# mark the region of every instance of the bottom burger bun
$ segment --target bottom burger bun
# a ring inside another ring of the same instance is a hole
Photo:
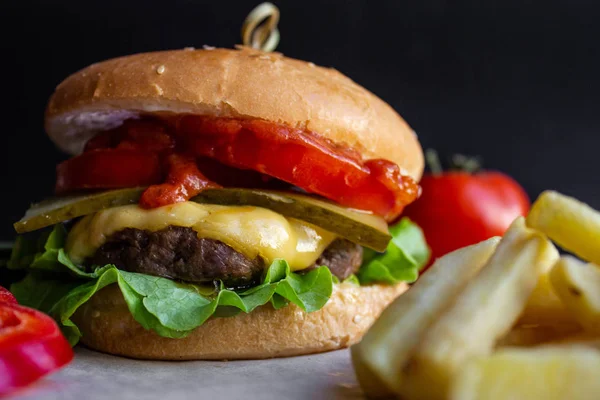
[[[359,341],[362,336],[387,305],[408,288],[407,284],[358,286],[350,283],[336,284],[329,302],[320,310],[312,313],[306,313],[293,304],[276,311],[270,304],[262,306],[247,314],[242,313],[234,317],[210,319],[183,339],[172,339],[161,337],[154,332],[145,329],[134,320],[127,307],[117,285],[110,285],[99,292],[89,301],[80,307],[72,319],[82,332],[81,342],[92,349],[112,354],[141,359],[172,360],[211,360],[256,359],[291,356],[323,352],[347,347]]]

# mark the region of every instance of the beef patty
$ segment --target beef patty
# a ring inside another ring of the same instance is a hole
[[[259,257],[251,259],[222,242],[214,239],[198,238],[197,233],[191,228],[172,226],[165,229],[154,232],[130,228],[112,234],[93,256],[86,260],[86,265],[98,265],[113,264],[122,270],[169,278],[189,282],[202,282],[221,280],[228,286],[243,286],[258,282],[265,267],[265,261]],[[362,247],[343,239],[337,239],[326,249],[310,269],[323,265],[328,266],[332,274],[343,280],[358,270],[362,262]]]

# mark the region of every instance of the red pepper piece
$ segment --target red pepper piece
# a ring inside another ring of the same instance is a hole
[[[7,303],[12,303],[16,304],[17,302],[13,294],[9,291],[3,287],[0,286],[0,303],[4,302]]]
[[[50,317],[36,310],[17,305],[13,298],[5,294],[5,289],[1,288],[0,294],[4,300],[0,301],[0,395],[6,394],[31,383],[69,363],[73,358],[73,351],[56,324]]]

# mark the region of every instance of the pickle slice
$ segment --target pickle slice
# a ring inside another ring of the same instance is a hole
[[[366,212],[345,208],[325,200],[314,198],[306,195],[284,192],[244,189],[208,189],[190,200],[198,203],[239,206],[246,205],[267,208],[287,217],[291,217],[311,223],[358,244],[383,252],[391,238],[387,224],[382,218]],[[33,205],[21,220],[13,225],[17,233],[26,233],[78,217],[94,213],[108,208],[137,203],[146,188],[129,188],[76,196],[49,199]]]
[[[23,218],[14,224],[14,228],[17,233],[24,233],[36,230],[78,217],[90,214],[99,211],[103,209],[137,203],[139,200],[145,188],[129,188],[123,189],[100,192],[81,195],[47,199],[39,203],[32,205],[26,212]]]
[[[388,230],[388,226],[384,219],[367,212],[345,208],[325,200],[315,198],[305,195],[285,192],[245,189],[206,189],[189,201],[207,204],[232,205],[249,205],[269,209],[285,216],[294,218],[308,222],[327,230],[360,245],[379,251],[384,251],[391,238]]]

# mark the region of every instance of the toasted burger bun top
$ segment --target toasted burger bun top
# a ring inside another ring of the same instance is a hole
[[[331,298],[321,310],[311,313],[306,313],[292,303],[276,311],[269,303],[247,314],[241,313],[234,317],[220,318],[211,318],[185,338],[179,339],[164,338],[144,328],[134,320],[116,283],[96,293],[91,300],[82,305],[72,319],[82,332],[81,341],[89,347],[103,352],[135,358],[169,360],[236,359],[254,359],[291,356],[329,351],[349,346],[358,342],[385,307],[408,288],[407,284],[358,286],[350,283],[335,284]]]
[[[389,105],[336,70],[289,58],[277,53],[267,53],[246,48],[235,50],[224,49],[202,50],[181,50],[146,53],[113,59],[92,65],[70,76],[58,86],[49,102],[46,113],[46,129],[51,139],[62,149],[73,154],[80,152],[85,142],[96,132],[117,126],[125,119],[144,113],[187,113],[220,117],[255,118],[281,123],[315,132],[337,143],[349,146],[361,152],[364,159],[383,158],[398,164],[405,173],[419,180],[424,166],[422,150],[414,132]]]

